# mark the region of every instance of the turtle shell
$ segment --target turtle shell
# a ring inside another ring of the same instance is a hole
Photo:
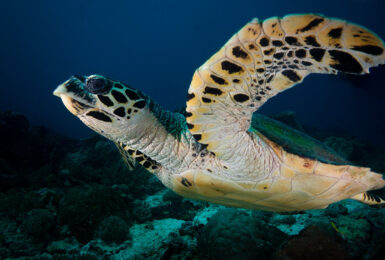
[[[263,115],[254,112],[252,119],[252,127],[270,140],[279,145],[287,152],[304,157],[320,161],[324,163],[338,165],[351,164],[339,154],[321,142],[306,134],[290,127],[280,122]]]

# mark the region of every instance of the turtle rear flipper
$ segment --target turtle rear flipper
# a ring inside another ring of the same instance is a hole
[[[383,196],[376,194],[372,191],[368,191],[366,192],[360,193],[352,197],[352,199],[356,200],[363,203],[367,204],[371,206],[377,207],[381,207],[381,208],[385,207],[385,200],[384,196]]]

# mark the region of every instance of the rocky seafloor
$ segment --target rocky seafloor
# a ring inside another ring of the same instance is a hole
[[[44,127],[31,126],[25,117],[11,112],[0,112],[0,259],[384,259],[385,245],[385,209],[374,208],[349,200],[334,204],[323,210],[315,210],[293,214],[284,214],[236,209],[185,199],[166,189],[157,179],[140,167],[131,172],[126,168],[113,144],[101,137],[95,135],[83,140],[75,140],[56,134]],[[293,113],[287,112],[272,117],[302,130],[329,145],[346,158],[359,165],[369,166],[378,172],[385,173],[385,151],[340,131],[327,131],[301,126]]]

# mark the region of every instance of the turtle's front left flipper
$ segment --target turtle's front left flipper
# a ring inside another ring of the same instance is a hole
[[[252,114],[270,98],[302,81],[309,73],[328,73],[335,74],[339,72],[359,74],[368,73],[370,67],[385,63],[384,42],[372,32],[360,26],[345,21],[312,14],[303,15],[290,15],[282,18],[274,17],[261,22],[255,19],[249,23],[236,34],[213,56],[195,72],[188,93],[187,110],[187,121],[190,131],[200,143],[207,145],[207,149],[228,163],[234,162],[234,151],[243,152],[251,158],[250,151],[253,147],[250,128]],[[256,150],[255,157],[259,156]]]

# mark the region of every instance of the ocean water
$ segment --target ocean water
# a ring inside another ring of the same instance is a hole
[[[340,202],[325,209],[281,214],[264,211],[238,209],[186,199],[165,188],[154,176],[137,163],[133,169],[126,167],[116,147],[106,139],[96,134],[70,113],[59,99],[51,94],[56,87],[73,75],[99,74],[128,84],[149,96],[167,110],[180,111],[185,106],[187,93],[194,71],[215,53],[229,38],[254,17],[261,19],[295,13],[317,13],[346,20],[369,28],[381,38],[385,39],[385,2],[381,0],[273,1],[247,0],[231,1],[103,1],[99,0],[29,1],[3,1],[0,10],[0,73],[2,81],[0,94],[0,259],[311,259],[382,259],[382,253],[385,248],[385,211],[350,200]],[[371,74],[362,76],[311,74],[299,85],[270,99],[258,112],[282,122],[315,138],[355,165],[369,167],[376,172],[385,173],[385,87],[385,65],[370,70]]]

